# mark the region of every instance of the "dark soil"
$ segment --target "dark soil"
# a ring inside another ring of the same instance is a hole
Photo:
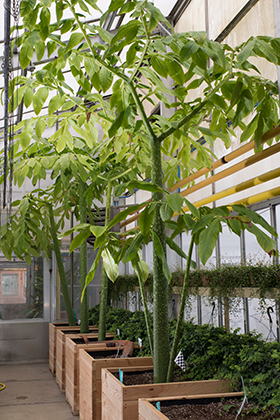
[[[196,420],[235,420],[240,407],[242,403],[242,399],[224,399],[220,400],[216,399],[214,402],[208,403],[193,400],[188,403],[180,401],[165,402],[161,402],[161,412],[170,420],[183,420],[187,419]],[[250,403],[245,403],[240,414],[239,414],[238,419],[255,420],[272,420],[280,419],[280,411],[275,408],[271,408],[264,411]],[[124,372],[123,377],[123,383],[127,386],[133,385],[150,384],[154,384],[153,371],[142,371],[140,372]],[[119,380],[119,372],[112,374]],[[178,375],[177,381],[180,380],[180,375]],[[176,381],[176,375],[173,380]]]
[[[199,404],[195,403],[185,404],[171,404],[164,407],[164,402],[161,402],[161,412],[170,420],[184,420],[188,419],[195,420],[216,420],[220,419],[225,420],[235,420],[242,401],[231,399],[226,401],[214,402],[207,404]],[[238,419],[254,420],[263,419],[280,419],[280,412],[275,409],[268,409],[257,414],[252,414],[256,408],[253,404],[245,403],[240,414],[239,413]]]

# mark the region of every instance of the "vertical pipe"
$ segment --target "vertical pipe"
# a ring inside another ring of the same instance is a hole
[[[270,208],[270,222],[272,227],[277,231],[277,224],[276,211],[276,207],[275,205],[271,205]],[[273,256],[273,264],[275,265],[279,263],[279,257],[277,256]],[[276,247],[278,251],[278,241],[277,237],[273,237],[273,238],[276,242]]]
[[[202,326],[202,309],[201,300],[201,296],[197,295],[197,313],[198,325]]]
[[[243,304],[244,322],[244,334],[249,333],[250,329],[249,320],[249,311],[248,298],[243,298]]]
[[[201,296],[197,295],[197,311],[198,325],[202,325],[202,301]],[[197,269],[200,269],[200,260],[198,252],[198,246],[195,246],[195,255],[196,265]]]
[[[223,313],[222,302],[221,298],[218,298],[218,325],[219,327],[223,327]]]
[[[241,231],[240,240],[240,244],[241,258],[241,262],[240,260],[241,265],[245,265],[246,263],[246,255],[245,242],[245,238],[244,231]]]
[[[4,64],[4,125],[4,175],[3,198],[3,208],[7,207],[6,206],[7,184],[7,176],[8,154],[8,135],[9,117],[8,108],[9,98],[8,94],[9,84],[9,72],[10,50],[10,12],[11,4],[10,0],[5,0],[4,3]]]
[[[273,0],[274,16],[274,21],[275,37],[279,38],[280,36],[280,5],[279,0]],[[280,66],[277,66],[277,76],[278,82],[279,100],[279,104],[280,102]]]
[[[74,306],[74,250],[70,255],[70,298],[73,309],[75,309]],[[71,212],[71,229],[73,228],[74,224],[74,214],[75,213]],[[74,233],[72,233],[70,238],[71,242],[71,244],[74,238]]]
[[[280,302],[278,299],[276,302],[276,322],[277,338],[278,343],[280,340],[280,329],[279,331],[280,325]]]

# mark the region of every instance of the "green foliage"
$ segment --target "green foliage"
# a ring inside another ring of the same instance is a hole
[[[223,328],[214,327],[207,325],[200,327],[189,323],[185,323],[182,329],[181,338],[179,346],[182,350],[185,358],[186,366],[186,372],[181,377],[185,379],[197,380],[219,378],[226,378],[231,380],[235,387],[241,387],[240,381],[240,377],[243,377],[249,401],[253,402],[263,408],[272,405],[278,405],[280,400],[280,389],[279,385],[280,373],[280,367],[279,363],[280,353],[280,344],[276,342],[272,343],[267,343],[262,340],[260,335],[255,335],[254,333],[240,334],[238,330],[230,333]]]
[[[249,401],[264,409],[269,406],[279,405],[280,401],[280,343],[267,343],[262,340],[260,335],[254,333],[240,334],[238,330],[229,332],[222,328],[207,325],[199,326],[189,322],[184,322],[180,336],[179,349],[183,350],[186,366],[186,372],[177,369],[176,375],[179,380],[200,380],[228,378],[236,390],[241,390],[241,384],[240,377],[243,377]],[[120,329],[120,336],[115,338],[137,341],[139,336],[143,341],[143,354],[150,355],[144,315],[142,311],[133,312],[120,308],[114,308],[108,305],[107,320],[107,332],[115,332]],[[98,326],[99,314],[99,307],[97,306],[89,310],[91,323]],[[170,322],[170,344],[173,340],[176,326],[176,319]]]
[[[87,185],[86,198],[88,207],[104,193],[104,184],[110,179],[118,180],[118,172],[102,166],[113,159],[118,169],[123,165],[131,171],[131,176],[121,182],[133,181],[140,176],[144,179],[151,178],[151,184],[139,181],[129,186],[152,191],[152,206],[142,217],[140,225],[141,233],[133,243],[135,231],[124,240],[109,233],[114,219],[103,234],[96,236],[95,247],[101,248],[86,280],[86,285],[90,282],[103,250],[107,250],[117,265],[124,255],[128,262],[135,257],[143,242],[148,243],[151,234],[154,244],[155,297],[154,312],[162,326],[154,329],[161,334],[153,341],[162,348],[167,341],[167,310],[166,287],[171,275],[166,260],[165,222],[170,224],[171,211],[182,212],[182,198],[177,194],[166,197],[167,203],[163,202],[163,181],[170,188],[178,178],[178,165],[183,178],[203,166],[210,167],[212,163],[212,146],[217,137],[228,147],[235,128],[244,132],[242,139],[255,139],[256,147],[260,149],[262,134],[278,124],[278,90],[276,84],[259,76],[257,67],[249,60],[261,57],[275,64],[280,64],[278,41],[270,37],[253,37],[235,48],[209,40],[204,32],[177,34],[158,9],[151,2],[134,0],[128,3],[123,0],[112,0],[106,12],[102,13],[94,0],[57,0],[22,0],[23,30],[17,41],[20,52],[20,63],[23,68],[27,67],[35,52],[39,61],[46,51],[53,59],[29,77],[15,77],[10,86],[10,108],[12,108],[12,94],[16,89],[26,105],[33,106],[36,116],[15,127],[15,181],[20,187],[27,176],[34,185],[50,171],[55,184],[52,199],[58,195],[64,213],[72,207],[67,187],[79,179]],[[248,227],[266,252],[275,252],[275,243],[266,234],[256,228],[256,224],[261,224],[245,213],[239,224],[231,214],[220,214],[205,209],[197,211],[190,206],[192,217],[179,217],[171,238],[189,227],[195,228],[195,241],[199,246],[199,255],[202,262],[206,262],[212,252],[223,221],[237,234]],[[172,117],[157,116],[151,117],[145,113],[146,102],[156,106],[159,100],[168,108],[175,108]],[[111,12],[128,14],[114,35],[102,26]],[[85,24],[91,17],[92,8],[100,13],[100,25]],[[159,24],[168,26],[171,35],[162,36],[155,30]],[[157,353],[156,361],[165,352],[164,363],[157,363],[164,371],[168,354],[168,347]],[[69,68],[75,83],[68,85],[63,74],[64,68]],[[85,227],[71,249],[87,237],[89,227]],[[247,130],[243,118],[250,119],[253,109],[256,119]],[[56,4],[56,21],[50,22],[50,9]],[[201,90],[197,99],[187,93],[200,86]],[[43,138],[46,127],[56,129],[49,138]],[[196,141],[202,134],[210,147],[205,147]],[[113,93],[109,101],[104,100],[103,95],[111,87]],[[197,148],[196,159],[190,158],[191,145]],[[52,97],[45,115],[43,109],[48,97]],[[175,81],[173,86],[165,86],[168,77]],[[98,138],[97,125],[102,129],[103,137]],[[11,256],[11,248],[8,241],[6,254]],[[183,228],[181,220],[189,224]],[[204,125],[213,116],[211,124]],[[168,246],[175,247],[170,240]],[[125,215],[125,210],[119,220]]]
[[[238,265],[234,266],[226,266],[212,270],[208,269],[199,269],[190,271],[189,286],[189,293],[196,293],[198,287],[209,287],[209,290],[211,298],[217,297],[226,298],[234,297],[235,289],[241,287],[258,288],[262,306],[267,292],[273,293],[274,289],[279,289],[280,285],[280,265],[265,265],[259,264],[257,265],[248,265],[244,266]],[[116,300],[120,293],[126,294],[130,291],[134,291],[138,285],[138,281],[136,275],[122,275],[117,278],[114,284],[110,284],[109,293],[110,298]],[[169,287],[169,296],[171,299],[173,287],[183,287],[184,272],[178,270],[171,273],[172,277]],[[145,285],[147,293],[151,296],[152,292],[153,275],[151,272]]]

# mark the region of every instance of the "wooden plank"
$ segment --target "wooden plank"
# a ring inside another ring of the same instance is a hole
[[[104,394],[106,395],[106,399],[112,403],[111,411],[117,410],[115,411],[122,414],[123,400],[123,395],[124,385],[113,376],[111,372],[107,369],[102,369],[102,419],[107,419],[104,416],[107,411],[107,409],[103,412],[103,404]]]
[[[168,418],[164,415],[151,404],[148,400],[144,399],[139,399],[138,402],[138,415],[139,419],[145,420],[149,419],[150,420],[165,420]]]
[[[232,393],[225,393],[215,394],[209,395],[211,394],[206,394],[191,396],[185,396],[179,397],[177,396],[164,398],[144,399],[138,399],[138,418],[144,420],[168,420],[168,418],[163,414],[155,407],[150,402],[165,401],[170,401],[175,400],[178,404],[178,400],[188,400],[203,399],[208,398],[210,402],[214,398],[243,397],[244,393],[242,392],[234,392]]]
[[[146,399],[144,400],[151,402],[164,401],[168,400],[169,401],[182,399],[184,400],[188,399],[193,400],[197,399],[210,398],[215,398],[236,397],[241,397],[245,394],[243,392],[239,392],[235,391],[237,392],[216,393],[212,394],[206,394],[188,395],[178,396],[166,397]]]
[[[79,356],[79,349],[86,349],[89,351],[93,351],[97,348],[106,346],[105,343],[92,342],[88,343],[78,344],[74,341],[76,337],[71,336],[65,336],[65,389],[66,399],[69,403],[71,407],[73,415],[78,415],[79,411]],[[89,339],[98,339],[98,334],[82,334]],[[113,340],[114,334],[106,333],[106,340]],[[113,348],[107,348],[111,350]]]
[[[117,371],[116,367],[107,369],[102,369],[102,401],[105,393],[107,397],[107,404],[112,400],[112,406],[111,410],[116,410],[116,412],[123,412],[123,417],[115,417],[115,420],[137,420],[138,412],[138,398],[154,398],[158,399],[164,397],[183,395],[219,394],[228,390],[228,382],[221,380],[197,381],[156,384],[149,384],[126,386],[121,383],[112,373]],[[146,371],[152,369],[149,367],[136,367],[135,369],[131,368],[123,368],[124,373],[133,371]],[[122,411],[120,408],[122,405]],[[104,418],[102,413],[102,419]]]
[[[80,333],[80,327],[66,327],[62,328],[57,328],[56,331],[56,377],[57,375],[56,381],[59,387],[61,392],[64,393],[65,391],[66,372],[65,371],[65,337],[69,338],[73,338],[77,337]],[[95,326],[90,326],[90,333],[82,335],[89,337],[97,337],[97,333],[93,330],[97,330]],[[77,334],[70,334],[68,335],[65,333],[77,329]]]
[[[102,397],[102,408],[101,419],[104,420],[112,420],[121,419],[122,417],[122,412],[119,412],[117,407],[114,406],[112,402],[106,394],[105,393]]]
[[[124,401],[138,400],[138,398],[159,398],[169,396],[187,395],[204,394],[212,394],[219,393],[222,391],[226,392],[227,386],[227,381],[215,380],[209,380],[207,381],[199,381],[179,382],[158,384],[146,385],[137,385],[129,386],[125,387],[124,394]]]
[[[123,358],[94,359],[85,349],[79,349],[79,387],[80,391],[79,396],[80,418],[84,420],[101,420],[101,399],[102,401],[101,378],[102,368],[114,366],[117,372],[119,368],[130,368],[134,371],[137,367],[145,365],[152,366],[153,362],[151,357]],[[112,350],[112,348],[107,349],[105,350]],[[95,347],[94,351],[96,351]]]

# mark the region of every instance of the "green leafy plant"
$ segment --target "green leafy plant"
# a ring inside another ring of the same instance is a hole
[[[134,0],[130,2],[112,0],[107,11],[102,13],[94,0],[35,1],[23,0],[21,4],[24,32],[16,41],[20,51],[20,63],[23,68],[27,67],[35,51],[39,62],[47,48],[49,56],[57,49],[57,56],[29,78],[19,77],[12,86],[16,86],[15,96],[34,108],[37,117],[24,121],[16,128],[22,149],[26,150],[31,142],[41,137],[47,122],[49,127],[59,125],[49,141],[57,141],[56,148],[59,154],[67,147],[72,148],[76,141],[68,128],[72,127],[93,149],[96,142],[96,124],[100,124],[105,134],[99,150],[99,159],[104,162],[113,149],[120,159],[128,149],[131,155],[130,164],[151,179],[151,186],[141,180],[129,185],[152,192],[152,201],[141,214],[140,233],[133,232],[134,238],[126,250],[124,260],[133,258],[151,234],[153,241],[153,345],[155,382],[162,382],[166,380],[170,357],[168,337],[168,281],[172,278],[165,257],[166,242],[175,245],[166,238],[165,227],[173,211],[180,213],[184,203],[181,196],[167,194],[165,204],[163,186],[165,181],[169,189],[178,179],[178,165],[183,178],[198,167],[211,167],[212,146],[215,139],[220,138],[228,148],[235,128],[242,129],[241,141],[253,138],[257,149],[261,147],[262,134],[278,123],[277,101],[278,93],[276,84],[261,77],[255,65],[250,61],[251,57],[262,57],[275,64],[279,64],[279,40],[268,37],[255,37],[234,48],[207,39],[206,32],[177,34],[159,10],[151,2]],[[257,216],[249,215],[245,209],[238,206],[239,221],[227,213],[217,214],[214,209],[203,214],[187,203],[193,222],[197,222],[193,238],[198,243],[202,262],[210,256],[220,229],[221,220],[226,220],[237,235],[246,223],[266,251],[271,252],[275,247],[268,236],[255,225],[262,224]],[[111,222],[102,231],[94,226],[88,229],[96,235],[100,254],[110,246],[108,240],[110,228],[128,216],[129,212],[124,210],[120,217]],[[113,35],[102,26],[109,15],[115,12],[129,16]],[[174,109],[173,115],[168,118],[163,115],[150,117],[146,109],[147,100],[155,106],[161,100],[168,109]],[[63,69],[68,66],[79,87],[75,90],[64,81]],[[100,25],[84,23],[92,8],[100,13]],[[49,94],[56,93],[49,103],[47,116],[40,114]],[[56,21],[50,24],[50,6],[56,2]],[[158,23],[168,28],[168,34],[162,37],[157,30]],[[203,147],[196,141],[202,134],[210,147]],[[194,100],[189,93],[198,87],[202,89]],[[102,96],[111,88],[113,92],[108,102]],[[196,160],[191,157],[191,144],[197,148]],[[95,270],[95,265],[87,276],[86,285],[91,280]],[[255,110],[249,125],[243,122]],[[169,77],[175,82],[167,87],[165,80]],[[121,258],[110,250],[116,261]],[[66,9],[73,17],[65,16]],[[187,272],[184,283],[189,283]],[[180,218],[186,223],[185,214]],[[83,12],[77,11],[77,4]],[[139,210],[137,206],[129,211]],[[211,123],[206,122],[211,115]],[[67,33],[68,41],[64,41]]]

